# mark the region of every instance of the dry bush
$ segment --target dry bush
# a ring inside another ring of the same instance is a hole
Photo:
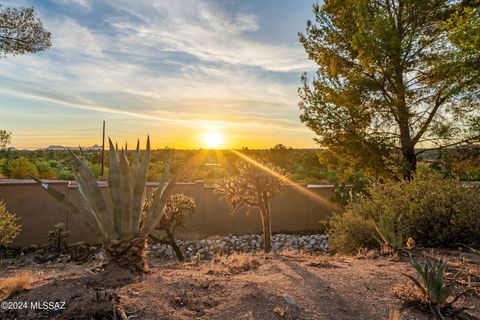
[[[259,260],[252,256],[244,254],[235,253],[231,255],[225,256],[221,256],[213,259],[212,264],[213,268],[208,272],[215,274],[236,274],[251,270],[256,269],[260,266]]]
[[[32,275],[28,272],[23,272],[23,273],[1,280],[0,286],[1,300],[5,300],[11,297],[15,294],[23,291],[28,289],[29,285],[32,281]]]
[[[370,260],[371,259],[375,259],[379,257],[380,255],[379,251],[377,250],[372,250],[367,248],[361,247],[363,248],[359,248],[357,252],[355,257],[358,259],[366,259]]]
[[[427,303],[423,294],[416,285],[409,281],[404,281],[406,282],[399,283],[394,286],[392,290],[393,295],[397,298],[403,301],[408,302],[418,302]]]
[[[331,262],[328,256],[320,255],[321,256],[316,255],[318,256],[312,256],[307,264],[307,266],[319,268],[337,268],[338,266],[332,263]]]

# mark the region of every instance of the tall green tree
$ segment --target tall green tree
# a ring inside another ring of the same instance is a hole
[[[298,35],[310,59],[316,62],[319,68],[312,82],[304,74],[299,92],[301,100],[300,107],[302,111],[301,120],[318,135],[317,141],[339,162],[356,170],[361,169],[376,175],[393,176],[398,172],[408,179],[416,169],[419,147],[430,148],[477,140],[478,132],[470,131],[478,113],[478,99],[471,99],[473,93],[478,92],[479,84],[474,81],[473,69],[458,72],[457,45],[452,39],[452,31],[448,24],[461,7],[471,6],[471,3],[456,3],[445,0],[325,0],[322,6],[315,4],[313,8],[316,21],[308,21],[305,34]],[[479,46],[470,49],[478,54]]]
[[[46,49],[51,46],[50,38],[51,34],[43,28],[43,24],[36,16],[33,8],[9,8],[0,5],[0,54],[5,56],[10,54],[13,55],[38,52]]]

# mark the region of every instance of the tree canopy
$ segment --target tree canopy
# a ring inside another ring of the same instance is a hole
[[[5,56],[10,54],[13,55],[38,52],[46,49],[51,46],[50,38],[51,34],[43,28],[43,24],[36,16],[33,8],[11,8],[0,6],[0,54]]]
[[[4,147],[10,143],[11,137],[11,133],[5,130],[0,130],[0,148],[3,147]]]
[[[299,92],[300,98],[301,120],[318,135],[317,142],[328,150],[331,157],[345,166],[377,175],[394,176],[399,173],[408,179],[415,170],[419,148],[431,148],[477,141],[479,137],[478,115],[479,70],[478,22],[478,1],[453,2],[445,0],[325,0],[322,6],[315,4],[313,8],[316,21],[308,21],[305,34],[298,35],[310,59],[316,62],[319,68],[312,82],[304,74]],[[472,34],[471,29],[475,29],[477,34]],[[478,44],[472,44],[470,37]]]

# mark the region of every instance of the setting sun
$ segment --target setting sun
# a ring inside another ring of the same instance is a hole
[[[205,133],[204,140],[205,144],[210,148],[217,148],[221,145],[223,141],[223,137],[220,133],[216,132],[210,132],[206,134]]]

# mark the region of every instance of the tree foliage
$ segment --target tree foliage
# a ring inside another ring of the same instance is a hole
[[[51,46],[50,38],[51,34],[43,28],[43,24],[36,16],[33,8],[10,8],[0,6],[0,54],[5,56],[10,54],[13,55],[38,52],[46,49]]]
[[[241,160],[236,163],[237,175],[225,178],[216,185],[216,192],[222,195],[227,202],[232,213],[236,213],[241,208],[245,205],[251,209],[255,208],[259,210],[261,215],[264,237],[264,248],[266,253],[271,252],[271,232],[270,199],[284,191],[284,182],[282,178],[284,174],[282,170],[274,165],[259,159],[254,161]]]
[[[465,39],[471,19],[479,16],[462,14],[464,8],[475,8],[476,4],[459,3],[443,0],[426,1],[406,0],[326,0],[322,6],[314,5],[315,22],[308,21],[305,35],[300,33],[300,39],[310,59],[316,62],[319,68],[312,82],[304,75],[302,79],[303,85],[299,90],[302,111],[301,120],[318,135],[317,142],[326,148],[343,165],[372,174],[392,177],[400,174],[409,179],[416,169],[417,155],[416,146],[444,146],[478,139],[477,132],[470,130],[478,120],[478,100],[471,98],[479,90],[478,65],[466,68],[465,54],[459,54],[459,48],[464,46],[466,52],[478,54],[480,47],[467,45]],[[463,17],[465,27],[452,28],[457,17]],[[459,73],[459,66],[464,68]]]
[[[6,245],[10,243],[17,237],[21,230],[21,226],[17,223],[18,219],[14,213],[10,213],[7,209],[6,204],[4,200],[0,200],[0,246]]]
[[[159,232],[152,233],[150,238],[165,244],[171,245],[179,260],[184,260],[184,256],[180,249],[177,245],[175,239],[175,231],[180,227],[184,226],[185,219],[196,211],[196,206],[195,201],[192,197],[181,194],[175,194],[170,196],[165,205],[165,210],[159,223],[156,229],[165,235],[159,235]],[[147,200],[144,209],[147,209],[151,204],[151,200]]]
[[[11,133],[5,130],[0,130],[0,148],[3,147],[4,147],[10,143],[11,135]]]

